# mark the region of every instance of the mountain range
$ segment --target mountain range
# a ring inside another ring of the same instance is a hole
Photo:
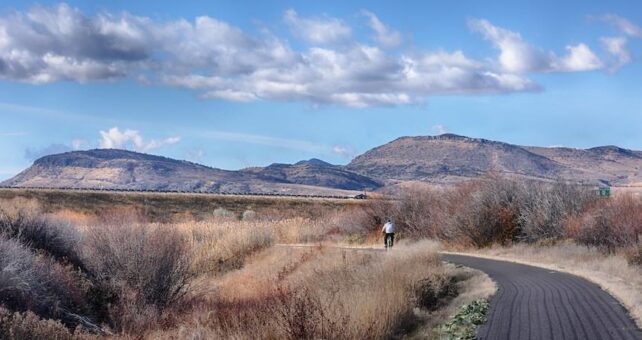
[[[0,185],[15,187],[84,188],[151,190],[297,194],[332,195],[350,195],[363,190],[371,191],[406,183],[421,182],[446,185],[476,178],[492,172],[507,177],[551,181],[557,179],[593,185],[642,186],[642,152],[611,146],[606,146],[584,149],[522,146],[483,139],[447,134],[436,136],[402,137],[359,155],[345,166],[330,164],[316,158],[292,164],[277,163],[264,167],[254,167],[233,171],[214,168],[186,161],[116,149],[101,149],[70,152],[46,156],[35,161],[33,165]]]

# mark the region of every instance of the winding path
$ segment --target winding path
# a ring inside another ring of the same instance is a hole
[[[491,300],[487,322],[478,329],[477,338],[498,340],[503,339],[517,340],[526,339],[621,339],[642,340],[642,331],[637,327],[624,308],[612,297],[595,284],[574,275],[516,263],[467,256],[443,254],[444,260],[480,270],[488,274],[498,285],[498,292]]]

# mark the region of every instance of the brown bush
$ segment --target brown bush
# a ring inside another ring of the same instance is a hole
[[[618,248],[634,248],[638,246],[641,241],[642,235],[642,198],[637,198],[631,195],[620,195],[611,198],[605,199],[593,209],[587,212],[584,217],[584,225],[578,233],[577,239],[581,244],[596,246],[612,253]]]
[[[4,308],[0,307],[0,339],[14,340],[38,340],[42,339],[63,340],[72,340],[80,338],[75,336],[63,325],[59,322],[52,320],[43,320],[31,312],[21,313],[13,313]]]
[[[545,239],[560,239],[567,236],[567,232],[575,233],[571,226],[577,216],[594,204],[597,197],[589,188],[560,182],[552,184],[533,182],[526,182],[521,190],[519,219],[520,231],[520,239],[527,242],[534,242]]]
[[[89,312],[89,308],[85,302],[86,282],[80,274],[45,257],[39,257],[15,240],[7,239],[0,236],[0,300],[5,307],[15,311],[31,311],[42,317],[60,320],[69,326],[75,327],[80,321],[78,317]]]
[[[21,211],[16,214],[10,214],[0,211],[0,233],[6,237],[18,240],[21,243],[36,250],[44,252],[48,255],[62,262],[69,262],[78,267],[83,268],[83,263],[79,256],[78,249],[80,239],[80,235],[74,227],[68,224],[60,222],[54,222],[36,214]]]
[[[142,327],[140,319],[157,321],[156,317],[167,307],[179,300],[186,292],[192,277],[188,248],[183,236],[175,230],[157,225],[136,225],[126,226],[113,225],[94,227],[88,230],[83,247],[84,258],[95,281],[101,285],[98,305],[107,306],[114,299],[116,303],[109,312],[113,325],[120,330],[134,330],[138,327]]]

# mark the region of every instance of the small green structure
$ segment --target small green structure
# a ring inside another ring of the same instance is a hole
[[[611,188],[608,186],[602,186],[595,190],[597,195],[601,197],[610,197],[611,192]]]

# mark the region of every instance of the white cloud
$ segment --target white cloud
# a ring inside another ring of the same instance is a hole
[[[615,26],[622,32],[629,36],[638,38],[642,38],[642,27],[638,26],[627,19],[623,17],[616,15],[612,14],[608,14],[599,18],[603,21]]]
[[[521,73],[540,70],[546,67],[547,58],[546,54],[524,41],[520,34],[492,25],[488,20],[482,19],[471,19],[468,26],[474,31],[481,33],[486,40],[490,41],[494,46],[500,50],[499,62],[504,69],[510,72]]]
[[[290,27],[293,34],[311,43],[318,44],[324,44],[340,42],[348,39],[351,35],[351,28],[338,19],[330,17],[304,18],[300,17],[294,9],[288,9],[284,14],[284,20]]]
[[[505,71],[513,73],[544,72],[571,72],[590,71],[599,69],[603,67],[603,63],[591,50],[586,44],[566,45],[567,55],[559,57],[554,52],[547,52],[524,41],[520,34],[494,25],[487,20],[483,19],[471,19],[468,26],[474,31],[481,33],[485,39],[491,42],[500,52],[498,60],[500,65]]]
[[[602,67],[602,63],[587,45],[581,43],[567,46],[567,54],[559,57],[552,52],[545,52],[525,42],[519,34],[493,25],[486,20],[471,20],[469,24],[473,30],[480,32],[501,52],[497,62],[472,59],[460,50],[387,50],[401,44],[403,36],[381,22],[374,13],[362,11],[375,34],[376,46],[362,42],[352,36],[352,29],[342,20],[328,16],[301,17],[293,9],[284,12],[284,20],[295,35],[299,35],[309,43],[296,49],[290,46],[286,39],[264,31],[258,35],[212,17],[202,16],[189,20],[163,21],[124,13],[116,14],[105,12],[90,16],[66,4],[50,7],[35,6],[26,11],[0,15],[0,79],[40,84],[66,80],[82,82],[128,77],[141,80],[145,84],[159,84],[190,89],[205,99],[245,102],[264,100],[271,101],[301,101],[319,105],[327,104],[361,108],[375,106],[405,105],[424,101],[429,96],[448,94],[476,95],[539,90],[539,86],[527,77],[531,72],[589,71]],[[134,143],[135,137],[129,137],[128,143]]]
[[[559,58],[552,58],[550,67],[552,71],[575,72],[596,70],[603,67],[603,63],[590,49],[587,45],[580,43],[581,44],[565,46],[568,52],[566,56]]]
[[[612,71],[615,71],[621,67],[631,62],[632,58],[630,53],[627,47],[627,39],[624,37],[604,37],[600,39],[604,49],[608,52],[612,59],[612,62],[610,67]]]
[[[138,131],[129,129],[122,131],[117,127],[114,127],[106,131],[100,131],[101,138],[99,141],[100,148],[113,149],[131,149],[142,152],[147,152],[168,145],[176,144],[180,141],[180,137],[171,137],[159,140],[153,139],[155,140],[145,141]]]
[[[342,157],[349,158],[353,157],[355,153],[354,149],[348,146],[336,145],[335,144],[332,148],[332,153],[338,156]]]
[[[370,28],[375,32],[375,38],[378,43],[385,47],[389,48],[393,48],[399,46],[403,42],[403,38],[400,32],[391,29],[382,22],[380,20],[375,14],[367,10],[363,10],[362,13],[368,17],[369,23]]]
[[[440,124],[436,124],[431,127],[431,130],[433,134],[438,135],[444,134],[448,132],[448,130],[444,125]]]
[[[62,80],[86,81],[100,79],[107,79],[124,76],[131,66],[148,58],[148,39],[142,31],[144,26],[141,19],[124,14],[119,17],[108,15],[99,15],[93,18],[83,15],[80,11],[65,4],[61,4],[54,7],[35,6],[26,12],[15,12],[0,18],[0,78],[4,79],[25,81],[38,84]]]

